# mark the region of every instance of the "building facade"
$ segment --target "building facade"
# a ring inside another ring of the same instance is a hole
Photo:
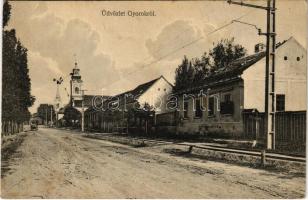
[[[98,130],[106,132],[117,131],[123,131],[123,129],[129,130],[141,128],[146,132],[151,129],[155,124],[155,115],[166,112],[166,101],[169,94],[171,94],[173,86],[162,76],[160,77],[145,83],[139,85],[132,90],[110,97],[106,98],[102,105],[95,108],[92,106],[87,109],[85,113],[85,124],[87,129]],[[145,112],[145,107],[150,110],[146,111]]]
[[[178,116],[180,120],[177,126],[176,132],[184,134],[196,134],[233,137],[233,138],[245,136],[245,118],[244,114],[248,112],[256,112],[260,113],[264,112],[265,80],[265,54],[263,50],[252,55],[240,59],[232,63],[232,65],[215,73],[209,77],[205,84],[184,90],[176,93],[179,99],[178,103],[179,109]],[[281,43],[277,44],[276,59],[276,104],[277,112],[294,111],[306,111],[306,95],[307,87],[306,77],[307,64],[306,51],[293,37]]]

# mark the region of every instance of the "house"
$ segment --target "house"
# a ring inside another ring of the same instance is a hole
[[[245,137],[247,133],[245,123],[245,118],[243,114],[249,112],[260,113],[264,112],[265,92],[265,52],[260,50],[257,45],[255,54],[236,60],[230,65],[215,72],[207,78],[203,84],[182,90],[175,93],[178,97],[179,114],[180,122],[177,127],[177,132],[187,134],[199,134],[234,137]],[[307,88],[306,75],[307,65],[306,50],[293,37],[281,43],[277,43],[276,60],[275,86],[276,90],[276,108],[277,112],[293,111],[306,111],[306,94]]]
[[[99,106],[95,108],[93,106],[89,107],[85,113],[85,126],[89,129],[93,129],[105,131],[109,131],[121,128],[123,129],[132,124],[142,126],[143,123],[147,123],[141,119],[136,117],[136,115],[130,116],[132,110],[138,110],[138,108],[142,108],[146,105],[151,108],[154,115],[152,125],[155,123],[155,115],[160,114],[166,112],[166,100],[168,96],[172,91],[173,87],[163,76],[161,76],[155,79],[139,85],[136,88],[108,98],[108,100],[104,101],[101,106],[101,109],[98,108]]]

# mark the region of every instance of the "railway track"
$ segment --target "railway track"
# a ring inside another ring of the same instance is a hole
[[[257,157],[261,157],[262,155],[261,150],[246,149],[242,149],[209,144],[201,144],[197,145],[193,143],[185,142],[175,142],[158,139],[158,140],[154,139],[138,138],[125,138],[128,140],[134,141],[134,143],[137,142],[144,142],[150,145],[163,145],[174,144],[182,146],[186,146],[189,148],[205,149],[206,150],[215,151],[240,155],[247,155]],[[283,161],[290,161],[304,163],[306,162],[306,158],[304,156],[286,155],[278,153],[266,152],[266,159],[280,160]],[[99,139],[100,138],[100,134],[92,134],[97,136],[95,138]],[[104,137],[103,137],[100,139],[108,139]]]

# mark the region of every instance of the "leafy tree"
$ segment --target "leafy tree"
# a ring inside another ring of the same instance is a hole
[[[30,113],[27,109],[34,104],[35,98],[31,94],[31,81],[29,75],[27,55],[27,50],[16,37],[15,29],[5,30],[11,15],[11,7],[6,0],[3,5],[3,25],[2,29],[3,35],[2,74],[2,133],[14,133],[20,131],[21,126],[23,122],[28,121],[30,117]]]
[[[78,110],[73,107],[67,107],[66,109],[65,107],[64,113],[64,117],[63,117],[65,121],[67,126],[76,126],[80,125],[79,123],[81,118],[81,114]]]
[[[214,70],[225,67],[229,67],[227,66],[233,61],[246,55],[246,49],[242,46],[238,44],[234,44],[234,38],[229,39],[221,40],[209,53],[214,62],[213,64]]]
[[[53,105],[45,104],[40,104],[38,108],[37,109],[37,116],[38,116],[42,119],[44,123],[52,121],[51,120],[51,115],[52,113],[52,118],[54,122],[56,120],[56,116],[55,111]]]
[[[11,13],[10,10],[11,12],[11,7],[7,0],[5,0],[3,6],[3,27],[7,26],[8,22],[10,18]]]
[[[178,90],[185,88],[192,85],[194,78],[195,74],[195,70],[192,64],[187,58],[185,55],[184,57],[181,64],[181,66],[180,64],[176,70],[176,74],[175,79],[176,83],[175,85],[175,89]]]
[[[208,56],[206,52],[202,55],[201,59],[197,58],[194,58],[192,62],[193,63],[193,67],[195,70],[195,75],[193,79],[193,82],[194,84],[199,83],[203,80],[210,74],[212,66],[211,63],[211,59],[209,55]]]
[[[234,44],[234,38],[226,39],[219,42],[208,52],[210,53],[205,52],[200,58],[195,58],[189,61],[185,55],[180,66],[179,65],[175,72],[175,92],[201,83],[210,75],[217,70],[221,68],[228,67],[233,61],[242,57],[246,55],[246,49],[242,46],[238,44]]]

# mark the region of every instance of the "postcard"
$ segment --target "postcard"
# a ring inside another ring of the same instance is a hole
[[[289,199],[304,198],[306,190],[307,74],[307,0],[257,0],[153,1],[21,1],[3,0],[2,48],[1,149],[1,197],[5,199],[31,198],[112,199],[233,199],[271,199],[276,198]]]

